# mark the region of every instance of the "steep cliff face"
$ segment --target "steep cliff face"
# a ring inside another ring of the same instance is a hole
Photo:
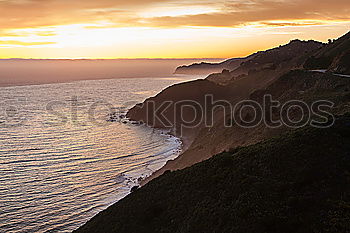
[[[324,109],[334,114],[342,114],[350,111],[350,79],[339,77],[335,75],[299,70],[293,70],[279,77],[264,88],[252,90],[245,98],[256,101],[263,106],[263,98],[266,94],[271,95],[274,101],[279,101],[280,107],[275,109],[271,117],[269,112],[264,112],[264,120],[269,121],[277,121],[281,119],[281,106],[290,100],[304,101],[310,107],[315,101],[324,100],[331,101],[335,106]],[[233,114],[236,114],[240,108],[237,108],[235,113],[232,109],[217,111],[215,115],[215,124],[211,127],[202,127],[190,146],[177,159],[170,161],[161,169],[153,174],[146,182],[161,175],[168,170],[176,170],[185,168],[189,166],[210,158],[213,155],[232,148],[250,145],[272,137],[277,136],[287,131],[293,130],[292,126],[286,127],[284,124],[278,127],[271,127],[263,121],[253,127],[245,127],[235,124]],[[293,121],[303,120],[303,123],[313,120],[317,120],[316,115],[311,113],[309,120],[306,113],[297,110],[290,115]],[[244,116],[254,116],[255,111],[245,111]],[[240,96],[237,100],[231,103],[234,107],[241,98]],[[225,125],[228,121],[233,122],[230,126]],[[241,89],[239,85],[237,89]]]
[[[344,74],[350,74],[350,32],[340,38],[336,40],[331,42],[315,52],[307,59],[304,65],[304,68],[312,70],[328,70],[339,73]]]
[[[350,228],[350,214],[349,210],[350,198],[349,188],[350,182],[349,172],[350,162],[350,119],[346,117],[341,117],[332,128],[326,129],[305,128],[258,144],[222,153],[208,160],[181,171],[169,172],[147,184],[116,204],[99,214],[82,227],[75,233],[128,233],[132,232],[153,233],[179,233],[183,232],[194,233],[232,232],[243,233],[250,232],[259,233],[348,232]]]
[[[204,115],[211,110],[209,105],[206,107],[206,96],[211,96],[213,101],[227,99],[233,94],[231,88],[218,85],[207,80],[196,80],[194,81],[178,84],[177,84],[167,88],[156,96],[148,99],[143,103],[137,105],[128,111],[127,117],[135,121],[141,121],[152,127],[172,130],[175,135],[182,136],[188,138],[193,138],[199,127],[202,126]]]

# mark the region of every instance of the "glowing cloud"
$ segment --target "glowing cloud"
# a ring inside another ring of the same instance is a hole
[[[294,1],[280,0],[237,0],[233,1],[181,0],[131,0],[127,1],[115,0],[78,0],[74,1],[62,0],[1,0],[0,5],[0,22],[2,26],[0,30],[0,57],[46,57],[58,58],[62,57],[111,58],[124,57],[128,58],[139,57],[229,57],[245,55],[255,50],[268,48],[286,42],[297,37],[303,39],[314,39],[326,41],[330,37],[335,38],[348,31],[350,23],[350,0],[335,0],[331,2],[327,0],[298,0]]]

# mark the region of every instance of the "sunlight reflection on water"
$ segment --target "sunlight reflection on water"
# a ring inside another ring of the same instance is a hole
[[[110,105],[115,110],[125,110],[129,107],[172,84],[191,79],[191,77],[177,79],[122,79],[85,81],[57,84],[0,88],[0,157],[0,232],[69,232],[81,225],[97,213],[126,195],[140,176],[145,176],[163,165],[166,161],[175,157],[180,145],[178,140],[151,128],[119,123],[106,122]],[[94,122],[89,116],[91,108],[96,102],[105,103],[94,107]]]

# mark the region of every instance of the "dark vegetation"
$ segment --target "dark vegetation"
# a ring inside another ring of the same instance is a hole
[[[328,69],[328,68],[332,63],[332,61],[334,58],[326,56],[319,57],[311,56],[306,62],[304,66],[305,68],[310,69],[315,69],[313,70],[322,69]]]
[[[291,232],[295,233],[302,232],[350,232],[350,115],[338,118],[335,125],[331,128],[326,129],[304,128],[258,144],[233,150],[217,155],[210,159],[183,170],[167,173],[135,191],[127,197],[98,215],[77,231],[79,233],[89,232],[114,233],[155,233],[160,232],[164,233],[189,232],[197,233],[254,232],[282,233]]]
[[[304,65],[304,69],[325,69],[334,71],[338,73],[346,74],[350,74],[350,60],[349,62],[350,54],[350,32],[336,40],[330,42],[317,51],[311,56],[307,59]]]

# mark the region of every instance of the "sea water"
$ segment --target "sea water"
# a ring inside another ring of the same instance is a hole
[[[68,83],[7,87],[0,87],[0,232],[70,232],[83,224],[95,215],[128,194],[133,186],[137,185],[139,178],[147,176],[165,164],[165,162],[176,157],[181,149],[181,141],[163,132],[141,125],[136,125],[121,121],[110,121],[109,116],[124,113],[129,108],[175,83],[182,82],[199,77],[177,76],[168,78],[139,78],[81,81]]]

